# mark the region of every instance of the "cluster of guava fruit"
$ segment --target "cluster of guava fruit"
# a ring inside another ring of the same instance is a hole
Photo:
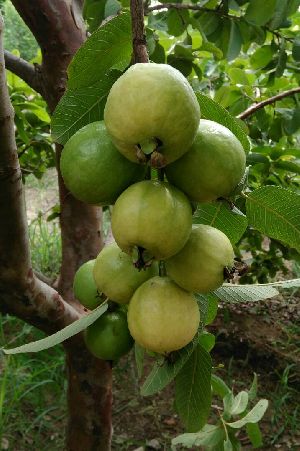
[[[147,63],[133,65],[114,84],[108,96],[104,114],[104,122],[94,122],[84,127],[69,139],[62,153],[61,170],[66,186],[75,197],[87,203],[104,206],[113,204],[111,224],[115,242],[104,247],[96,259],[83,264],[76,273],[74,281],[74,294],[87,309],[93,309],[106,299],[110,299],[109,309],[85,331],[86,346],[95,356],[107,360],[115,360],[130,350],[134,340],[148,351],[164,354],[180,349],[189,343],[197,333],[200,317],[195,293],[208,293],[222,285],[225,275],[234,267],[234,254],[232,246],[226,235],[218,229],[202,224],[192,226],[192,203],[210,202],[220,198],[227,198],[235,189],[244,175],[246,157],[241,143],[231,131],[218,123],[200,118],[200,108],[192,88],[180,72],[168,65]]]

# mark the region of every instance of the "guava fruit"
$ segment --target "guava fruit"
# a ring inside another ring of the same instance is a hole
[[[197,331],[199,325],[200,317],[199,309],[195,298],[192,294],[182,289],[167,277],[162,277],[156,276],[143,283],[135,292],[129,304],[128,313],[128,326],[131,334],[138,344],[150,351],[165,354],[180,349],[189,343],[193,338]]]
[[[166,64],[144,63],[139,63],[132,66],[114,83],[108,96],[104,112],[104,119],[107,129],[119,151],[130,160],[134,162],[147,162],[147,156],[151,158],[151,164],[155,167],[162,167],[178,158],[186,152],[194,140],[200,119],[200,108],[193,90],[183,75],[176,69]],[[153,150],[157,150],[150,156]]]
[[[183,247],[189,236],[192,225],[192,215],[191,206],[185,195],[179,190],[168,183],[164,182],[146,180],[132,185],[123,192],[117,200],[112,211],[112,218],[111,222],[113,235],[119,247],[126,253],[132,255],[134,250],[139,249],[141,260],[147,255],[146,260],[153,258],[160,260],[170,257],[175,254]]]
[[[104,205],[108,205],[113,204],[121,192],[131,184],[143,179],[146,170],[140,165],[130,162],[120,154],[113,144],[107,132],[103,121],[88,124],[75,133],[67,142],[62,152],[60,163],[62,176],[67,187],[74,196],[78,199],[89,204]]]
[[[94,279],[100,292],[104,293],[108,298],[118,303],[123,304],[128,303],[137,288],[144,282],[158,273],[158,266],[157,262],[152,263],[152,265],[139,271],[134,265],[131,257],[119,248],[115,242],[102,249],[96,259],[93,271]]]
[[[77,298],[83,306],[91,310],[97,307],[102,301],[97,289],[94,279],[93,275],[93,271],[95,260],[91,260],[81,265],[75,274],[73,284],[73,289],[76,300]]]
[[[85,330],[84,336],[86,345],[89,351],[96,357],[103,360],[115,360],[129,352],[133,344],[133,340],[130,335],[127,323],[127,316],[125,312],[119,309],[111,312],[107,311],[97,320]]]
[[[203,202],[208,202],[221,197],[226,197],[232,193],[242,178],[245,171],[246,160],[246,156],[241,143],[231,131],[222,125],[212,121],[201,119],[197,134],[193,144],[186,154],[176,161],[166,167],[166,175],[168,180],[184,192],[192,201]]]
[[[167,273],[169,277],[181,287],[188,291],[202,293],[206,293],[216,289],[224,283],[224,268],[231,269],[234,265],[234,252],[231,244],[227,236],[221,231],[208,225],[199,224],[194,226],[187,242],[180,252],[169,259],[165,263]]]

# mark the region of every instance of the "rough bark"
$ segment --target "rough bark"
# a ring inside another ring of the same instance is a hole
[[[0,226],[0,307],[2,312],[9,312],[39,327],[45,331],[52,331],[57,330],[78,319],[78,313],[70,306],[51,288],[37,279],[32,272],[28,240],[27,222],[21,174],[17,153],[14,128],[14,112],[10,100],[6,84],[4,57],[2,45],[3,22],[0,14],[0,141],[1,145],[0,154],[0,215],[1,219]]]
[[[67,449],[74,451],[104,450],[110,450],[111,423],[111,368],[109,363],[100,361],[89,355],[85,348],[81,334],[77,338],[70,341],[65,345],[67,360],[69,389],[68,394],[69,415],[67,433]],[[66,87],[67,75],[67,68],[74,54],[87,37],[81,14],[82,0],[15,0],[11,0],[15,7],[36,38],[41,48],[42,54],[42,63],[39,69],[39,81],[41,85],[40,91],[48,105],[50,112],[53,112]],[[70,305],[68,307],[73,311],[80,308],[73,295],[72,284],[75,271],[83,262],[95,257],[101,248],[102,242],[100,227],[101,209],[89,206],[78,201],[69,193],[64,184],[59,171],[59,161],[61,148],[57,147],[57,160],[59,191],[61,207],[62,265],[58,288],[60,293]],[[26,235],[22,235],[26,241]]]
[[[144,13],[143,0],[130,0],[130,8],[132,20],[133,52],[133,63],[145,63],[149,62],[146,44],[146,37],[144,27]]]

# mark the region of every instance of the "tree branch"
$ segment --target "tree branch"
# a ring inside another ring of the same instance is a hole
[[[12,54],[8,51],[4,51],[4,55],[6,68],[26,82],[30,87],[39,93],[43,95],[42,88],[41,77],[41,73],[40,66],[37,64],[34,65],[29,63],[25,60]]]
[[[12,313],[47,332],[57,330],[72,322],[79,317],[79,313],[64,301],[58,293],[35,277],[31,267],[28,232],[21,172],[17,154],[14,125],[14,112],[10,100],[6,82],[4,55],[2,40],[3,32],[3,20],[0,13],[0,140],[1,144],[0,161],[0,215],[1,219],[0,226],[0,307],[2,311]]]
[[[243,120],[256,113],[255,112],[264,107],[267,105],[274,103],[286,97],[294,95],[298,93],[300,93],[300,87],[299,87],[286,91],[262,101],[250,106],[250,107],[236,117]]]
[[[130,7],[132,22],[133,46],[133,63],[148,63],[149,61],[146,44],[146,39],[144,27],[144,11],[143,0],[130,0]]]

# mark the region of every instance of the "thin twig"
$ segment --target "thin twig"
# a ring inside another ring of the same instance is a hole
[[[35,65],[29,63],[25,60],[12,54],[8,51],[4,51],[5,62],[6,68],[26,82],[30,87],[42,95],[41,71],[39,64],[33,64]]]
[[[267,105],[274,103],[286,97],[294,95],[298,93],[300,93],[300,87],[299,87],[286,91],[269,98],[250,106],[250,107],[243,112],[236,116],[240,119],[244,120],[250,116],[254,114],[260,109],[266,106]]]
[[[144,26],[144,8],[142,0],[130,0],[130,7],[132,22],[133,46],[133,63],[148,63],[149,61],[146,44],[146,38]]]

